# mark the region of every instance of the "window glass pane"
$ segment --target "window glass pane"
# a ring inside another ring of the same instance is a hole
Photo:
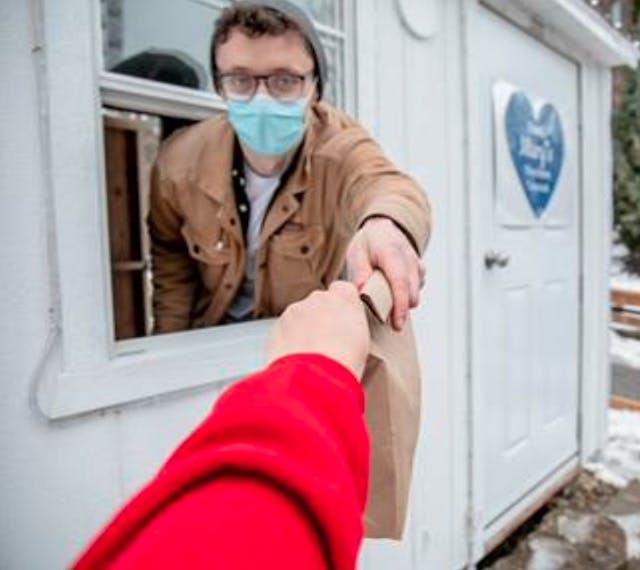
[[[103,53],[105,69],[146,78],[189,87],[194,87],[211,91],[212,87],[208,64],[209,45],[214,23],[220,12],[221,8],[192,0],[102,0]]]
[[[101,0],[104,69],[125,74],[208,91],[213,90],[209,67],[209,45],[215,22],[227,2],[218,0]],[[326,26],[339,30],[343,27],[340,16],[342,3],[338,0],[295,0],[298,4],[307,9],[316,20]],[[328,92],[330,101],[337,104],[343,99],[335,87],[343,82],[338,60],[341,56],[342,46],[329,43],[332,38],[324,34],[331,68],[331,88]]]
[[[341,4],[340,0],[294,0],[296,4],[301,6],[306,9],[311,16],[318,22],[331,28],[342,29],[342,21],[340,11]]]
[[[153,331],[153,267],[151,263],[151,242],[145,221],[148,210],[151,168],[163,140],[177,129],[193,122],[182,103],[168,100],[172,117],[161,115],[170,111],[140,112],[138,100],[123,104],[119,101],[103,103],[106,183],[115,334],[117,340],[148,335]],[[215,21],[229,1],[225,0],[101,0],[103,56],[105,70],[183,86],[212,91],[212,84],[209,71],[209,45]],[[342,35],[341,0],[293,0],[310,11],[314,19],[323,25],[320,33],[328,62],[328,75],[324,98],[337,107],[343,107],[345,99],[344,56],[345,39]],[[157,89],[155,99],[166,99],[162,90]]]
[[[344,100],[344,81],[342,59],[343,54],[342,43],[323,36],[323,43],[327,57],[328,71],[327,85],[325,89],[324,98],[330,103],[339,108],[343,108]]]

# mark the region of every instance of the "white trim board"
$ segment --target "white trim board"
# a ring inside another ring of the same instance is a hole
[[[547,41],[564,52],[569,51],[575,59],[576,47],[585,54],[585,58],[591,59],[599,64],[611,67],[623,65],[635,67],[640,57],[640,53],[633,43],[616,30],[597,12],[582,0],[479,0],[480,3],[496,11],[517,25],[527,29],[539,38]],[[561,37],[563,46],[560,46],[554,38]],[[551,41],[547,36],[551,31]]]
[[[123,342],[120,353],[100,366],[78,371],[66,371],[61,363],[60,337],[54,340],[45,365],[40,372],[33,397],[38,409],[49,419],[56,420],[122,406],[215,384],[224,384],[248,374],[264,365],[265,358],[264,349],[272,319],[174,334]]]
[[[150,113],[183,118],[187,117],[196,120],[208,119],[217,112],[225,110],[226,106],[220,97],[210,91],[203,91],[166,84],[116,73],[102,71],[99,77],[100,90],[103,104],[126,109]]]

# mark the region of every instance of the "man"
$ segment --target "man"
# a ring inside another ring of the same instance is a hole
[[[270,365],[234,385],[221,395],[208,417],[177,449],[156,476],[109,523],[72,567],[76,570],[177,569],[287,570],[354,570],[363,535],[362,513],[366,502],[369,465],[369,441],[364,418],[364,396],[360,381],[368,352],[369,336],[363,306],[352,283],[334,282],[327,291],[312,293],[308,298],[289,307],[275,325],[268,352]]]
[[[156,332],[169,332],[279,314],[290,304],[336,280],[344,271],[360,289],[375,268],[381,269],[392,287],[394,305],[391,324],[400,331],[411,307],[417,306],[424,273],[419,257],[428,239],[430,227],[428,203],[422,191],[412,179],[398,171],[359,124],[321,100],[327,77],[326,58],[316,30],[304,12],[286,0],[265,0],[256,2],[237,2],[225,10],[217,22],[211,45],[211,62],[215,88],[228,104],[228,114],[200,123],[175,135],[165,144],[154,169],[149,220],[154,269],[154,311]]]

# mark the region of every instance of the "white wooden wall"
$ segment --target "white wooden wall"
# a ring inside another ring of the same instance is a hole
[[[196,424],[213,402],[217,392],[208,389],[103,413],[96,413],[52,423],[45,420],[34,403],[33,383],[51,339],[52,312],[59,306],[55,258],[56,238],[49,187],[54,173],[47,159],[48,124],[46,110],[47,71],[42,70],[43,39],[37,1],[5,0],[0,4],[0,72],[3,84],[0,94],[0,205],[2,293],[0,300],[0,506],[0,567],[4,569],[63,568],[122,501],[151,476],[175,444]],[[427,257],[428,277],[423,306],[413,314],[424,372],[423,428],[416,466],[412,511],[406,538],[401,544],[379,541],[366,543],[362,564],[365,569],[459,568],[468,560],[467,520],[474,520],[468,506],[469,392],[467,338],[465,155],[462,4],[468,0],[432,0],[413,13],[419,3],[404,2],[409,18],[403,19],[397,0],[370,0],[358,2],[357,49],[358,56],[357,111],[364,123],[377,135],[390,155],[423,183],[433,204],[435,227]],[[583,441],[589,452],[596,450],[602,441],[606,387],[605,359],[593,356],[589,390],[584,391],[584,415],[596,422]],[[583,77],[590,111],[596,119],[583,126],[604,148],[607,134],[604,119],[609,102],[604,95],[610,76],[594,64]],[[599,256],[590,262],[590,276],[597,276],[606,262],[606,199],[595,181],[588,194],[593,205],[589,244],[597,246]],[[414,17],[420,32],[430,28],[434,33],[425,39],[411,32],[404,23]],[[602,284],[591,284],[585,294],[592,303],[602,299]],[[584,339],[599,351],[603,338]],[[600,174],[600,183],[607,187],[606,163]],[[71,162],[56,168],[75,169]],[[91,31],[78,30],[79,37]]]
[[[454,228],[463,228],[462,121],[459,19],[459,3],[455,1],[418,3],[377,0],[360,4],[358,31],[358,116],[376,135],[392,158],[422,183],[431,201],[434,214],[434,231],[426,258],[428,275],[422,305],[413,315],[424,373],[423,396],[423,424],[417,457],[413,490],[413,507],[404,542],[398,544],[382,541],[371,541],[365,546],[363,568],[451,568],[455,552],[459,553],[456,562],[461,565],[464,552],[466,454],[463,449],[466,431],[465,416],[461,406],[465,392],[464,321],[463,233]],[[432,35],[421,37],[407,27],[406,18],[412,17],[418,32],[431,29]]]

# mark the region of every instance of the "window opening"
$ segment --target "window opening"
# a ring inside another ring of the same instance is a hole
[[[223,104],[214,92],[209,67],[209,44],[215,20],[230,2],[222,0],[101,0],[102,66],[101,82],[107,212],[112,286],[113,326],[116,341],[145,336],[153,332],[153,293],[150,245],[145,221],[148,211],[151,169],[163,140],[179,129],[223,110]],[[298,0],[298,4],[307,9],[316,22],[328,58],[328,78],[324,99],[341,108],[345,103],[345,37],[342,0]]]

